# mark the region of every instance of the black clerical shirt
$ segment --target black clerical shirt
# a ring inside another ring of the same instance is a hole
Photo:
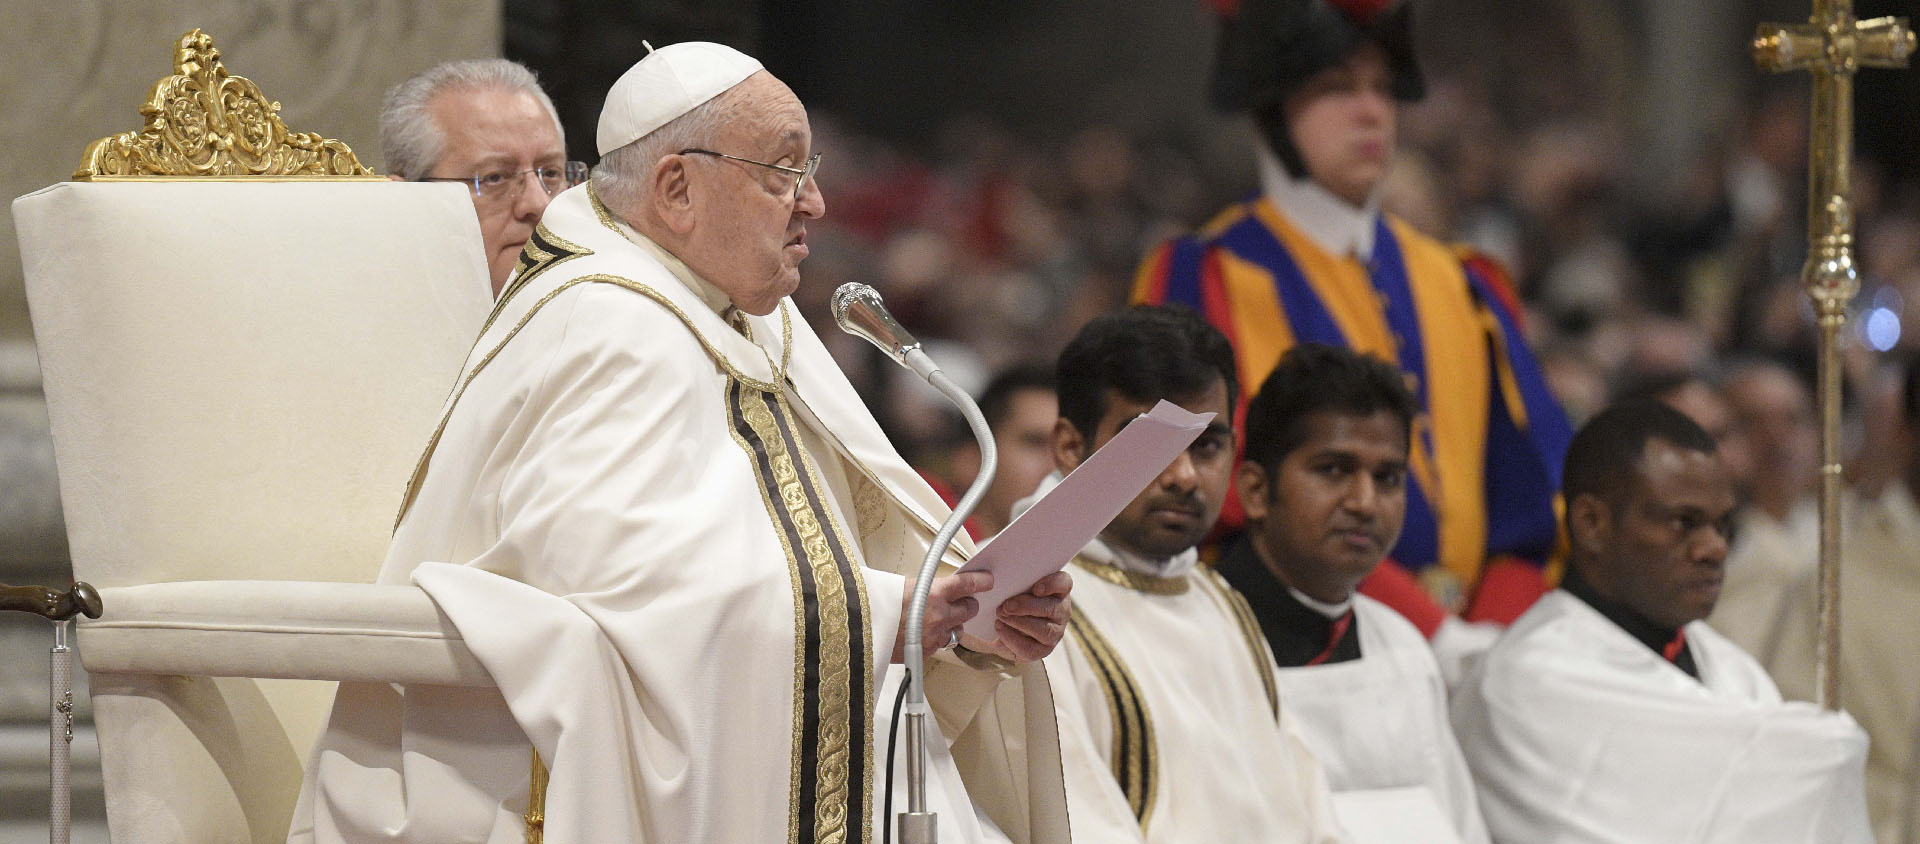
[[[1573,569],[1569,567],[1559,587],[1579,598],[1630,635],[1667,659],[1691,677],[1699,679],[1698,668],[1689,644],[1682,637],[1682,630],[1664,626],[1648,618],[1622,603],[1603,597]]]
[[[1351,609],[1347,612],[1345,628],[1335,642],[1333,636],[1337,622],[1300,602],[1260,559],[1249,538],[1243,534],[1232,541],[1219,559],[1216,569],[1246,599],[1273,651],[1277,664],[1282,668],[1300,667],[1310,664],[1328,664],[1356,660],[1361,657],[1359,623]]]

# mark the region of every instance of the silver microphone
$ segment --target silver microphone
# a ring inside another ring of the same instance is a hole
[[[877,291],[869,285],[850,281],[836,289],[831,299],[831,308],[837,324],[846,333],[866,339],[902,365],[927,379],[938,368],[924,352],[919,342],[890,315]]]
[[[902,365],[919,374],[960,409],[982,450],[978,475],[936,533],[917,576],[906,619],[904,656],[909,674],[906,700],[908,763],[908,809],[897,816],[901,844],[936,844],[936,818],[926,805],[925,782],[927,718],[931,713],[925,701],[923,640],[925,607],[938,567],[952,541],[985,492],[997,470],[997,449],[987,422],[972,398],[955,384],[923,351],[919,342],[890,315],[876,290],[868,285],[852,281],[837,288],[830,302],[836,323],[846,333],[867,339]]]

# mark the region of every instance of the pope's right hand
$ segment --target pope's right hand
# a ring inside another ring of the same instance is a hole
[[[979,602],[973,595],[993,588],[993,575],[987,572],[976,571],[937,576],[932,584],[924,616],[922,645],[923,657],[928,658],[955,639],[962,626],[979,612]],[[901,626],[895,640],[892,662],[903,663],[907,639],[905,625],[914,590],[914,584],[910,582],[903,595],[902,603]]]

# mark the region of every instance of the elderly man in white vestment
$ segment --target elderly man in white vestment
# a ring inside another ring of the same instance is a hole
[[[1242,842],[1268,844],[1346,841],[1333,811],[1324,777],[1276,696],[1273,660],[1242,598],[1198,559],[1196,545],[1213,526],[1226,496],[1235,448],[1230,419],[1238,385],[1232,347],[1219,332],[1185,308],[1141,306],[1091,321],[1062,351],[1056,373],[1060,412],[1053,438],[1055,464],[1061,474],[1072,470],[1134,418],[1164,399],[1193,412],[1217,414],[1208,428],[1075,558],[1074,612],[1066,644],[1045,659],[1054,683],[1072,824],[1077,839],[1104,843]]]
[[[1702,621],[1715,605],[1723,575],[1735,497],[1712,438],[1688,417],[1656,399],[1618,403],[1590,420],[1571,442],[1563,478],[1570,551],[1564,582],[1512,625],[1458,692],[1453,709],[1456,731],[1480,790],[1482,808],[1494,840],[1513,844],[1691,842],[1702,844],[1854,844],[1871,841],[1861,777],[1867,737],[1849,716],[1783,700],[1761,665]]]
[[[1335,793],[1408,788],[1413,800],[1429,800],[1463,843],[1485,844],[1488,838],[1469,774],[1447,716],[1446,688],[1432,649],[1419,630],[1393,609],[1355,590],[1396,543],[1406,515],[1410,436],[1419,406],[1397,367],[1345,347],[1303,344],[1288,350],[1247,407],[1243,458],[1234,476],[1247,518],[1247,530],[1223,552],[1216,569],[1245,596],[1280,667],[1277,677],[1281,701],[1323,767]]]
[[[791,91],[747,56],[720,45],[688,42],[651,52],[615,83],[598,124],[601,161],[590,185],[565,192],[549,206],[472,353],[409,489],[381,580],[422,586],[499,684],[497,690],[342,685],[293,824],[292,841],[523,842],[534,796],[543,798],[547,842],[865,842],[878,839],[876,680],[900,657],[907,571],[916,571],[945,508],[896,453],[790,301],[806,251],[806,223],[824,213],[806,112]],[[1060,573],[1000,605],[994,642],[973,641],[929,659],[928,693],[946,741],[934,741],[932,781],[944,841],[1064,842],[1068,836],[1050,698],[1039,664],[1065,631],[1069,577]],[[973,615],[990,575],[944,575],[934,582],[924,635],[932,651]],[[540,796],[532,771],[542,765],[549,777]]]

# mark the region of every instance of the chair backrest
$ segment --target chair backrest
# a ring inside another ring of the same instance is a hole
[[[371,582],[377,574],[405,485],[488,307],[487,278],[474,211],[458,185],[293,183],[60,184],[14,203],[76,577],[103,588],[109,598],[104,623],[116,620],[113,587],[202,579]],[[287,722],[269,744],[277,761],[233,755],[233,782],[252,788],[278,775],[296,784],[332,690],[284,691],[275,707],[251,680],[190,683],[94,677],[94,702],[109,809],[117,839],[152,841],[160,838],[120,835],[116,799],[154,788],[177,794],[185,756],[201,752],[164,737],[212,748],[204,734],[252,721],[270,731],[272,714]],[[278,829],[235,840],[190,830],[178,841],[275,840],[285,835],[285,814]],[[77,643],[84,659],[90,651],[84,624]]]
[[[103,625],[116,620],[114,591],[179,581],[326,581],[370,584],[381,565],[403,489],[490,305],[487,270],[472,204],[461,185],[399,183],[365,178],[141,179],[63,183],[20,198],[13,205],[48,407],[75,574],[108,595]],[[332,697],[332,682],[95,673],[92,689],[111,833],[117,841],[282,842],[306,759]],[[173,607],[162,625],[235,635],[232,607]],[[203,589],[232,601],[248,601],[243,589]],[[83,624],[77,644],[89,667],[89,627]],[[95,145],[89,162],[125,162]],[[298,666],[261,676],[303,676]]]
[[[64,183],[21,198],[14,205],[76,573],[99,588],[179,580],[272,579],[371,582],[380,565],[406,483],[488,309],[488,283],[474,210],[460,185],[377,182],[222,182]],[[269,556],[275,571],[258,570]]]

